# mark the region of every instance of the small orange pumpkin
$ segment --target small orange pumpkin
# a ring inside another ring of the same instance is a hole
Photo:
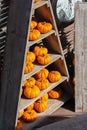
[[[47,109],[48,103],[47,105],[47,101],[41,100],[39,100],[35,102],[34,105],[34,109],[38,112],[43,112]]]
[[[22,117],[23,116],[24,110],[22,110],[19,112],[18,119]]]
[[[26,63],[30,62],[34,62],[36,58],[35,54],[32,52],[27,52],[26,57]]]
[[[23,126],[22,121],[18,119],[17,122],[16,130],[22,130]]]
[[[61,79],[61,75],[59,71],[50,71],[48,75],[48,78],[50,82],[56,82],[60,80]]]
[[[52,90],[48,92],[49,97],[53,99],[57,99],[57,98],[61,97],[62,93],[63,93],[62,90],[63,89],[60,89],[56,91],[54,90]]]
[[[24,88],[24,92],[23,92],[25,97],[27,98],[31,98],[29,99],[34,98],[35,98],[39,96],[40,92],[40,89],[35,85],[34,85],[30,87],[26,87]]]
[[[32,104],[28,106],[25,110],[26,111],[31,111],[34,107],[34,103],[32,103]]]
[[[34,77],[31,77],[27,79],[24,81],[24,87],[29,87],[35,85],[35,83],[36,81]]]
[[[75,86],[76,79],[75,76],[72,81],[72,82]]]
[[[43,55],[37,56],[37,59],[38,63],[42,65],[46,65],[46,64],[50,63],[51,59],[50,55],[48,54]]]
[[[48,69],[44,68],[43,69],[36,73],[35,76],[37,79],[43,78],[43,79],[48,77],[49,72]]]
[[[39,0],[34,0],[34,4],[35,3],[39,2]]]
[[[24,70],[24,74],[26,74],[30,72],[34,69],[34,64],[32,62],[28,62],[25,66]]]
[[[48,49],[45,47],[41,45],[37,46],[35,46],[33,51],[36,56],[43,55],[47,54],[48,53]]]
[[[41,100],[43,100],[47,101],[48,99],[48,93],[44,94],[40,99]]]
[[[37,22],[34,20],[32,20],[30,24],[30,28],[31,32],[37,25]]]
[[[29,40],[31,41],[39,39],[41,34],[40,35],[40,31],[36,29],[34,29],[30,31],[29,36]]]
[[[40,22],[37,24],[37,28],[42,34],[43,32],[43,34],[48,32],[52,30],[52,24],[48,22]]]
[[[37,87],[38,86],[40,90],[44,90],[44,89],[48,88],[49,84],[49,83],[48,79],[37,79],[36,82]]]
[[[24,121],[29,122],[33,121],[37,119],[37,112],[34,110],[30,110],[32,111],[25,111],[23,115],[23,117]]]

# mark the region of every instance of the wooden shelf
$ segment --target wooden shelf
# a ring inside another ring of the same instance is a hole
[[[33,45],[41,44],[43,42],[44,45],[45,43],[43,41],[48,42],[46,43],[50,45],[47,46],[47,49],[51,51],[52,53],[51,49],[54,50],[52,51],[57,53],[55,54],[51,53],[49,54],[51,58],[51,62],[49,64],[45,65],[40,65],[39,63],[35,62],[34,63],[34,68],[30,73],[26,74],[23,73],[22,78],[21,89],[22,89],[24,82],[24,81],[32,76],[33,76],[39,71],[42,69],[47,67],[52,64],[54,67],[55,69],[55,66],[58,67],[59,71],[61,72],[62,76],[61,80],[58,80],[60,81],[54,83],[50,83],[48,88],[44,90],[41,91],[39,96],[35,98],[31,99],[28,99],[22,96],[22,98],[20,93],[20,98],[18,106],[18,113],[22,110],[36,101],[40,98],[46,93],[47,93],[51,90],[57,87],[65,81],[68,81],[68,73],[64,60],[64,56],[62,54],[62,50],[61,45],[56,28],[57,28],[55,23],[54,21],[54,17],[52,12],[51,12],[52,10],[50,2],[50,0],[40,0],[39,2],[35,3],[33,3],[31,14],[31,18],[34,12],[36,8],[39,12],[43,12],[41,15],[42,19],[46,21],[48,21],[53,24],[52,25],[54,29],[53,29],[49,32],[45,34],[41,34],[40,38],[34,41],[29,41],[27,36],[27,41],[26,45],[25,56],[26,58],[26,53],[29,52],[30,48],[32,50]],[[23,130],[30,130],[30,127],[34,128],[35,122],[37,125],[38,119],[42,120],[43,118],[44,117],[49,115],[59,108],[69,99],[69,95],[68,94],[64,94],[60,99],[54,100],[48,100],[48,105],[49,103],[47,110],[44,112],[39,114],[39,116],[37,120],[31,123],[24,123],[23,121]],[[24,62],[24,66],[25,68],[26,61],[25,59]],[[45,18],[45,15],[46,11],[48,15]],[[54,48],[58,49],[57,51],[53,51],[55,50]],[[35,13],[40,14],[36,11]],[[31,30],[28,30],[28,34],[29,32]],[[60,61],[59,59],[61,59],[61,63]],[[43,5],[47,4],[46,5],[46,6]],[[44,11],[44,9],[45,10],[45,14]],[[36,14],[34,15],[38,16]],[[60,63],[57,63],[58,62]],[[21,94],[21,91],[20,92]]]
[[[37,43],[43,39],[56,32],[54,31],[56,30],[51,30],[51,31],[45,34],[41,34],[40,38],[37,40],[31,41],[27,41],[28,45],[27,43],[27,47],[29,47],[35,44],[36,43]]]
[[[33,8],[35,9],[40,7],[48,3],[48,2],[49,1],[45,0],[40,1],[42,0],[38,1],[40,2],[34,3],[34,7]]]
[[[49,87],[46,89],[42,91],[41,91],[40,95],[36,98],[32,99],[27,99],[21,98],[19,104],[19,110],[20,112],[23,108],[24,109],[31,104],[37,100],[41,97],[46,93],[48,92],[60,84],[66,80],[67,80],[67,77],[63,76],[62,76],[61,80],[57,82],[53,83],[50,83]]]
[[[28,123],[23,122],[23,130],[31,130],[35,128],[35,126],[39,125],[41,122],[47,118],[47,116],[51,115],[51,114],[59,108],[66,102],[71,98],[69,96],[66,92],[61,98],[57,99],[49,99],[48,102],[48,107],[45,112],[39,113],[38,112],[38,117],[34,122]]]
[[[33,70],[29,73],[28,74],[24,74],[24,80],[29,78],[29,77],[33,75],[42,69],[53,63],[55,61],[62,57],[61,55],[55,54],[50,54],[51,58],[51,62],[50,63],[46,65],[42,65],[36,64],[34,66],[34,70]]]

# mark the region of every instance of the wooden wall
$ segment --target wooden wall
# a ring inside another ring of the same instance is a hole
[[[87,112],[87,4],[85,1],[84,3],[76,4],[75,9],[75,59],[76,57],[75,64],[75,75],[76,79],[75,92],[75,111],[78,112]]]
[[[7,40],[5,50],[4,60],[4,64],[2,73],[1,77],[0,94],[0,130],[14,130],[15,128],[15,124],[17,108],[18,102],[19,94],[21,79],[23,63],[24,59],[24,55],[25,51],[27,34],[28,27],[28,23],[30,16],[30,12],[31,8],[32,0],[10,0],[10,6],[8,22]]]

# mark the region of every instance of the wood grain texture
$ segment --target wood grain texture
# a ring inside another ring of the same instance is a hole
[[[75,111],[78,112],[86,112],[87,110],[87,78],[86,80],[87,76],[87,59],[86,61],[87,57],[87,4],[85,1],[84,3],[76,4],[75,9],[75,59],[76,57],[75,72],[76,81],[75,92]]]
[[[14,130],[15,128],[15,123],[17,111],[18,104],[19,94],[21,79],[23,63],[24,59],[24,55],[25,51],[27,34],[28,27],[28,23],[30,16],[31,7],[32,3],[32,0],[11,0],[10,3],[9,17],[8,20],[7,41],[5,49],[4,62],[3,70],[2,72],[1,79],[1,83],[0,100],[0,130]]]

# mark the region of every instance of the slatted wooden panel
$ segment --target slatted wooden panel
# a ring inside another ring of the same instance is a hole
[[[76,112],[83,112],[87,111],[87,3],[85,2],[83,3],[76,4],[75,9],[75,56],[76,60],[75,71],[76,80],[75,93],[75,108]]]
[[[27,31],[28,27],[28,23],[30,16],[30,12],[31,8],[32,0],[11,0],[10,2],[10,6],[8,22],[7,40],[6,46],[5,48],[4,63],[1,78],[0,95],[0,130],[15,130],[15,124],[17,108],[19,96],[20,85],[21,81],[22,69],[24,58],[25,49],[26,45]]]

